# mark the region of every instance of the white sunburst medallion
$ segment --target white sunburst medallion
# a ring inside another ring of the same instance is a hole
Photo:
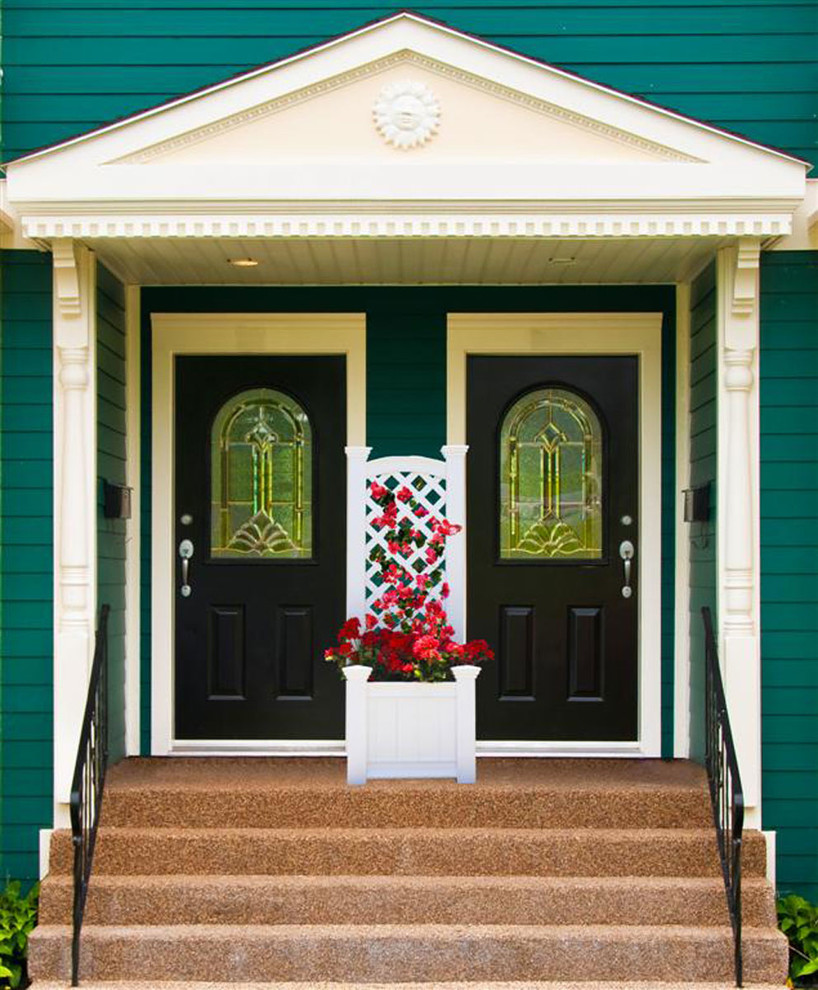
[[[386,85],[379,93],[373,108],[373,115],[376,128],[387,143],[398,149],[407,150],[424,145],[437,133],[440,121],[440,105],[434,94],[424,83],[405,81]]]

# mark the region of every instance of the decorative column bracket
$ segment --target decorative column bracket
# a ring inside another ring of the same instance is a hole
[[[732,303],[732,316],[736,318],[754,315],[758,302],[758,279],[760,259],[760,242],[754,239],[744,238],[738,242],[733,280]]]
[[[55,303],[61,317],[69,319],[80,317],[82,310],[80,295],[80,283],[74,241],[69,239],[59,239],[52,242],[52,246],[54,277],[54,293]]]

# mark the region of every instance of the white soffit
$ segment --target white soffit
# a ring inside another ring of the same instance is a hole
[[[238,236],[549,236],[782,235],[804,193],[806,164],[409,14],[400,14],[309,51],[16,161],[8,166],[8,199],[30,237],[224,237],[234,219]],[[422,142],[408,149],[393,147],[375,127],[372,110],[380,95],[397,93],[410,82],[434,110]],[[585,229],[576,218],[591,213],[603,226]],[[461,215],[472,218],[458,229]]]

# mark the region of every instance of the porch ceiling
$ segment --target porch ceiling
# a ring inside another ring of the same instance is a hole
[[[671,283],[689,278],[711,258],[716,250],[735,239],[717,236],[688,238],[598,238],[594,239],[470,238],[294,238],[290,239],[136,238],[90,238],[85,241],[123,281],[147,285],[199,285],[478,284]],[[230,259],[256,259],[257,267],[234,267]]]

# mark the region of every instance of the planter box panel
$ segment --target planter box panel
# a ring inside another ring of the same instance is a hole
[[[346,718],[347,778],[349,784],[361,784],[371,778],[405,778],[456,777],[459,782],[473,782],[475,778],[475,682],[480,668],[454,667],[455,682],[435,683],[369,683],[369,667],[353,666],[345,669],[346,683]]]

